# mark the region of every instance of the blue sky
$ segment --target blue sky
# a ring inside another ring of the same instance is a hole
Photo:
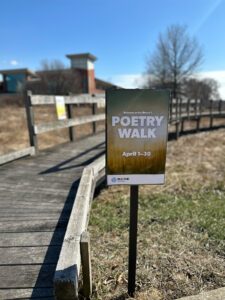
[[[199,71],[207,76],[211,74],[225,86],[225,40],[224,36],[225,20],[225,0],[159,0],[155,1],[147,0],[10,0],[2,1],[0,8],[0,69],[17,68],[27,67],[33,70],[39,69],[41,60],[58,59],[69,65],[69,61],[64,55],[73,53],[90,52],[98,57],[95,67],[96,76],[102,79],[109,80],[126,85],[135,85],[139,77],[145,70],[146,56],[154,50],[159,32],[164,32],[168,25],[175,24],[187,25],[190,35],[196,36],[204,51],[204,63]],[[222,87],[225,96],[225,89]]]

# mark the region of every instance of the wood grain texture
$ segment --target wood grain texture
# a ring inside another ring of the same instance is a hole
[[[24,288],[43,288],[47,287],[48,288],[52,287],[53,282],[52,281],[55,269],[55,264],[43,265],[27,265],[16,265],[0,266],[0,289],[5,288],[19,288],[17,287]]]
[[[4,155],[0,156],[0,165],[14,160],[22,157],[30,155],[34,155],[35,153],[35,148],[33,147],[28,147],[28,148],[20,150]]]
[[[91,96],[93,95],[87,94],[81,94],[83,95],[68,96],[64,96],[65,105],[66,104],[91,104],[96,103],[104,105],[105,103],[105,95],[103,94],[98,94]],[[32,95],[31,100],[32,105],[38,105],[55,104],[55,96],[47,95]]]
[[[105,114],[99,114],[97,115],[93,115],[77,117],[77,118],[63,120],[51,122],[34,126],[34,130],[35,134],[38,134],[47,132],[52,131],[58,129],[64,128],[68,128],[72,126],[82,125],[88,123],[104,120],[105,118]]]
[[[35,289],[29,288],[16,288],[12,289],[4,289],[0,290],[0,299],[8,299],[6,300],[17,299],[19,300],[24,299],[36,299],[47,300],[54,299],[53,288],[33,288]]]
[[[92,275],[91,266],[90,247],[90,236],[88,232],[87,231],[83,233],[82,232],[80,244],[81,250],[82,271],[83,277],[83,284],[82,293],[86,298],[90,298],[90,297],[92,293]]]
[[[97,178],[99,178],[98,174],[105,168],[105,157],[102,156],[91,164],[84,168],[70,217],[63,243],[54,278],[54,286],[56,299],[65,300],[71,300],[77,298],[78,294],[78,281],[80,269],[81,257],[81,252],[80,243],[82,234],[86,231],[88,223],[90,209]],[[90,275],[88,281],[84,284],[87,294],[89,288],[89,294],[91,291],[90,283],[91,277]],[[85,262],[90,266],[85,265],[84,268],[91,270],[90,261],[90,257],[87,263],[86,259]],[[83,259],[87,258],[87,255],[83,255]],[[86,278],[87,281],[88,276]]]
[[[104,149],[104,134],[99,134],[75,143],[69,143],[53,149],[44,151],[34,157],[24,158],[0,166],[0,280],[0,299],[54,299],[53,288],[53,278],[69,218],[78,187],[79,181],[84,167],[99,156]]]

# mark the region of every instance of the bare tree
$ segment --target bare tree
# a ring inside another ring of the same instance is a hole
[[[196,39],[188,35],[187,30],[185,26],[177,25],[170,25],[164,34],[160,33],[158,40],[155,51],[147,60],[147,74],[150,75],[148,83],[148,87],[157,87],[170,88],[172,91],[172,95],[176,98],[179,94],[181,89],[181,85],[185,78],[187,78],[193,74],[201,64],[203,59],[203,54],[201,48],[198,43]]]
[[[74,69],[67,69],[65,65],[61,61],[57,60],[49,61],[45,60],[41,62],[41,66],[40,70],[36,72],[37,76],[37,79],[33,81],[27,83],[26,88],[32,91],[33,93],[38,94],[64,95],[71,93],[75,94],[77,93],[81,93],[82,88],[81,77],[79,71]]]
[[[210,78],[206,78],[201,80],[198,80],[194,78],[190,78],[190,79],[185,80],[183,86],[183,92],[188,98],[197,99],[201,99],[203,105],[207,106],[209,102],[209,100],[218,100],[220,97],[219,90],[218,92],[219,86],[218,82],[214,79]]]

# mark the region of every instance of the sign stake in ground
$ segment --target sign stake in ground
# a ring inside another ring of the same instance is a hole
[[[111,90],[107,90],[106,97],[106,163],[107,185],[130,185],[130,224],[129,247],[128,286],[128,294],[133,297],[135,289],[137,246],[138,194],[138,186],[142,184],[163,184],[165,180],[165,171],[166,151],[168,131],[168,116],[170,97],[170,92],[166,90],[134,89],[136,90],[116,89]]]
[[[137,233],[138,213],[138,185],[135,185],[130,187],[130,222],[129,243],[129,253],[128,274],[128,294],[133,297],[135,291],[136,271],[137,251]]]

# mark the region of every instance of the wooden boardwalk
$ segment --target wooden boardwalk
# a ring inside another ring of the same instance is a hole
[[[64,235],[81,174],[84,167],[103,153],[105,149],[104,138],[104,133],[84,139],[82,141],[65,144],[50,150],[42,151],[37,157],[29,157],[22,159],[0,166],[0,299],[54,299],[53,290],[53,278]]]

